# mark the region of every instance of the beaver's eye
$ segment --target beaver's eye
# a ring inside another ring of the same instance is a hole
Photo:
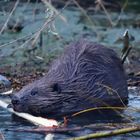
[[[54,83],[51,87],[52,87],[52,92],[56,92],[60,93],[61,91],[60,85],[58,83]]]
[[[32,89],[31,94],[33,96],[37,94],[38,92],[38,90],[36,89]]]

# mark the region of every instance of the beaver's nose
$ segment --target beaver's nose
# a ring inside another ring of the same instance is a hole
[[[12,98],[11,103],[14,105],[18,105],[20,102],[20,100],[15,94]]]

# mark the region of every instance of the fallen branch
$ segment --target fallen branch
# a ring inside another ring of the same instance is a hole
[[[91,124],[93,125],[88,125],[80,127],[68,128],[61,126],[63,127],[51,127],[53,128],[47,127],[40,127],[33,129],[25,129],[27,130],[23,129],[7,129],[7,131],[11,131],[22,132],[39,133],[64,133],[82,130],[89,128],[87,129],[91,128],[90,129],[98,130],[105,129],[103,130],[108,129],[114,129],[115,127],[115,123],[113,127],[113,125],[109,125],[105,126],[104,124],[99,125],[95,124]]]
[[[7,108],[8,104],[0,100],[0,106],[6,109],[10,112],[16,115],[29,121],[30,122],[34,123],[33,124],[42,126],[51,128],[52,127],[58,127],[58,122],[55,120],[51,120],[40,117],[36,117],[26,113],[19,113],[15,111],[11,108]],[[51,137],[52,139],[53,135],[52,134],[48,134],[45,136],[45,140],[48,139],[46,140],[50,140]]]
[[[49,127],[58,126],[58,122],[55,120],[51,120],[40,117],[36,117],[26,113],[19,113],[15,111],[11,108],[7,108],[8,104],[4,102],[1,100],[0,101],[0,106],[6,109],[10,112],[16,115],[29,121],[30,122],[31,122],[36,125],[41,125],[42,126]]]
[[[134,127],[123,128],[110,131],[96,132],[98,133],[89,134],[84,136],[76,137],[68,140],[84,140],[96,138],[108,137],[116,135],[124,134],[133,132],[140,131],[140,126],[132,126]]]
[[[95,131],[101,130],[99,131],[104,130],[104,131],[107,130],[113,130],[117,128],[119,129],[123,127],[131,127],[140,126],[138,125],[137,125],[129,123],[128,124],[124,123],[108,123],[106,124],[102,123],[100,124],[93,124],[82,126],[75,127],[71,128],[61,126],[59,127],[51,127],[53,128],[47,127],[40,127],[32,129],[7,129],[7,131],[25,132],[34,133],[44,133],[42,134],[47,133],[65,133],[78,131],[86,129],[91,129]]]

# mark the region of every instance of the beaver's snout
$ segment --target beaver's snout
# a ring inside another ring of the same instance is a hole
[[[21,100],[18,96],[14,95],[13,96],[11,99],[12,106],[14,110],[20,112],[21,104]]]
[[[13,105],[17,105],[20,104],[20,100],[15,94],[12,98],[11,102]]]

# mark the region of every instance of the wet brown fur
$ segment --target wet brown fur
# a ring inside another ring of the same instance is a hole
[[[15,110],[22,112],[26,112],[37,115],[60,115],[78,111],[89,108],[99,106],[113,106],[124,105],[128,97],[127,84],[125,75],[121,61],[117,55],[113,50],[98,44],[84,40],[83,39],[69,45],[65,50],[63,54],[58,59],[54,61],[49,71],[46,76],[26,86],[13,97],[13,101],[15,98],[19,100],[18,104],[13,105]]]

